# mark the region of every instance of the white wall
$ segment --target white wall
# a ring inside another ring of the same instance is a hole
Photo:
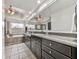
[[[52,27],[52,31],[60,31],[71,32],[72,30],[72,28],[73,24],[72,26],[74,19],[73,15],[74,15],[75,8],[76,7],[72,6],[67,8],[54,13],[53,15],[52,13],[51,20],[52,24],[51,22]]]

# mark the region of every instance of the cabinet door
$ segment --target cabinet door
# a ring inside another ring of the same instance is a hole
[[[30,41],[31,41],[30,37],[26,37],[25,39],[25,43],[29,49],[30,47],[31,49],[31,45]]]
[[[36,42],[34,37],[32,37],[31,40],[31,49],[34,54],[35,54],[36,50]]]
[[[77,59],[77,48],[76,47],[72,47],[72,59]]]
[[[41,39],[36,37],[32,37],[31,44],[31,49],[33,53],[34,53],[37,58],[37,59],[41,59]]]
[[[41,39],[40,38],[36,38],[36,55],[38,59],[41,59]]]

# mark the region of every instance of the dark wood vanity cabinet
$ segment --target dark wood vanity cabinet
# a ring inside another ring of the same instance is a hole
[[[31,39],[31,49],[33,53],[34,53],[37,58],[37,59],[41,59],[41,50],[42,46],[41,48],[42,45],[41,38],[32,36]]]
[[[48,46],[48,47],[53,49],[54,50],[55,50],[69,57],[73,56],[71,54],[72,48],[69,46],[63,45],[65,44],[60,44],[60,43],[48,40],[44,39],[42,41],[42,45]]]
[[[30,50],[31,48],[31,38],[32,37],[26,36],[24,41],[26,45]]]
[[[55,58],[49,55],[49,54],[42,50],[42,59],[55,59]]]
[[[42,50],[46,51],[48,54],[56,59],[60,59],[58,58],[63,59],[72,59],[56,51],[45,46],[42,46]]]
[[[56,59],[77,59],[77,48],[65,45],[57,42],[46,39],[42,39],[42,50],[46,51],[48,54],[52,56]]]
[[[30,39],[30,43],[27,45],[30,45],[30,48],[33,53],[37,58],[38,59],[77,59],[77,48],[75,47],[70,46],[63,44],[53,41],[39,37],[35,36],[32,35]]]

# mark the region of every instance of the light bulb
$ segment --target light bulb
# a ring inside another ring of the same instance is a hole
[[[16,12],[11,12],[11,15],[14,15],[15,13]]]
[[[8,11],[9,15],[11,12],[9,9]]]

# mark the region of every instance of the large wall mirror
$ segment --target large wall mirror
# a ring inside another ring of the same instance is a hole
[[[14,23],[16,22],[12,23],[11,21],[9,28],[10,35],[11,34],[24,34],[24,30],[25,32],[24,28],[24,24],[22,23]]]
[[[76,32],[76,27],[74,23],[78,24],[76,23],[78,22],[74,20],[77,19],[75,17],[77,16],[74,16],[78,13],[75,12],[76,10],[75,6],[76,8],[76,0],[56,0],[56,2],[52,4],[41,12],[40,11],[40,15],[43,15],[45,17],[51,17],[51,25],[48,26],[51,28],[50,31],[65,32]]]

